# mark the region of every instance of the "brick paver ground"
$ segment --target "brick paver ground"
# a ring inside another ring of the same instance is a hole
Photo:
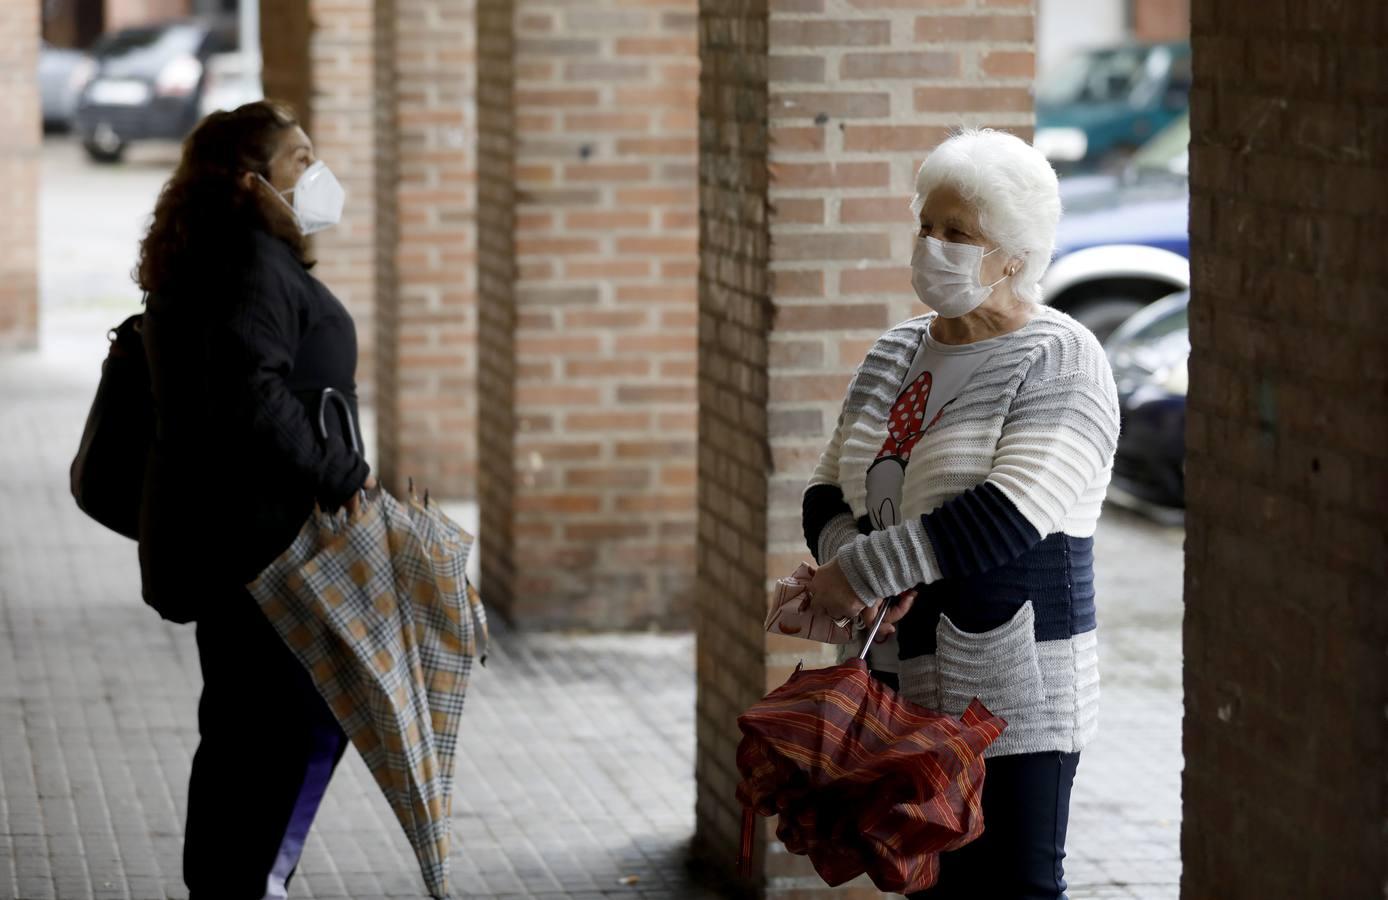
[[[118,281],[129,255],[86,234],[90,173],[76,172],[70,192],[49,191],[45,235],[46,291],[65,294],[49,306],[43,353],[0,357],[0,899],[181,898],[180,850],[187,775],[196,741],[195,705],[200,683],[191,629],[166,625],[140,603],[134,545],[85,519],[67,495],[67,472],[103,350],[102,330],[130,310],[131,289]],[[501,633],[491,663],[475,676],[464,720],[456,784],[454,886],[460,896],[484,898],[703,898],[684,869],[685,850],[693,828],[693,645],[689,636],[566,636]],[[1181,532],[1109,510],[1098,533],[1101,658],[1104,679],[1101,736],[1082,758],[1074,797],[1068,866],[1072,898],[1175,898],[1179,879],[1180,665]],[[359,759],[350,751],[329,791],[292,893],[296,897],[419,897],[423,892],[408,847]],[[190,498],[190,515],[214,515],[225,497]],[[100,233],[132,226],[137,217],[105,213]],[[112,193],[119,205],[150,192],[125,185]],[[116,285],[107,294],[82,287],[92,282]],[[71,227],[55,220],[71,201]],[[75,305],[67,295],[85,290],[88,303]]]

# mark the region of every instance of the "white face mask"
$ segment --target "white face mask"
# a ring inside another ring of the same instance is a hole
[[[308,167],[298,179],[294,188],[284,193],[293,193],[293,204],[284,198],[284,194],[276,191],[276,195],[291,208],[303,235],[310,235],[334,226],[340,222],[345,202],[345,191],[331,171],[323,162],[317,161]],[[262,176],[261,180],[271,184]]]
[[[980,284],[981,260],[1000,248],[984,253],[978,245],[944,242],[929,236],[919,238],[912,259],[912,283],[920,300],[928,305],[944,318],[957,318],[965,315],[977,308],[989,297],[994,287],[1007,279],[1006,275],[989,285]]]

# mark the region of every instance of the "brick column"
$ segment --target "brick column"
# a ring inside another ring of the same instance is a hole
[[[917,168],[927,152],[958,124],[998,126],[1030,138],[1034,7],[1029,3],[959,2],[926,11],[898,0],[856,0],[849,8],[816,0],[771,0],[771,10],[707,0],[702,5],[702,235],[700,377],[700,673],[698,758],[700,849],[716,867],[731,868],[740,813],[733,797],[737,713],[784,680],[797,662],[828,664],[832,653],[797,639],[766,637],[761,630],[769,584],[808,556],[800,525],[800,495],[838,413],[849,378],[873,340],[894,323],[923,311],[910,286],[909,265],[916,229],[908,208]],[[799,898],[829,893],[807,863],[771,842],[760,865],[768,897]],[[769,250],[755,227],[764,208]],[[835,895],[878,897],[870,886]],[[769,151],[757,142],[769,126]]]
[[[355,319],[359,344],[358,387],[364,402],[374,402],[378,347],[375,330],[376,309],[395,303],[395,185],[398,143],[395,138],[394,57],[395,47],[395,0],[308,0],[312,28],[309,48],[313,137],[318,155],[330,165],[349,194],[341,225],[316,235],[313,248],[320,263],[314,272],[336,293]]]
[[[39,295],[38,290],[38,195],[40,179],[39,154],[41,143],[40,103],[37,77],[40,28],[39,4],[30,0],[0,0],[0,183],[5,187],[0,193],[0,349],[35,348],[38,338]]]
[[[1195,77],[1191,151],[1192,345],[1187,442],[1183,897],[1380,896],[1388,883],[1388,796],[1383,775],[1388,749],[1388,517],[1388,296],[1382,240],[1388,191],[1388,104],[1382,74],[1388,22],[1379,0],[1351,0],[1338,4],[1266,4],[1197,0],[1192,5]]]
[[[272,0],[261,17],[264,76],[267,96],[291,102],[314,142],[317,155],[328,163],[348,193],[342,223],[313,237],[313,255],[319,262],[314,271],[346,306],[356,323],[359,357],[357,381],[359,395],[367,405],[376,402],[378,375],[388,385],[384,396],[393,397],[398,357],[395,343],[397,163],[395,76],[395,0]],[[384,313],[386,330],[377,342],[377,311]],[[386,409],[387,428],[377,430],[394,434],[392,410]],[[383,356],[385,363],[378,374],[377,356]]]
[[[476,0],[478,156],[477,160],[478,284],[478,449],[483,581],[489,603],[506,610],[512,609],[515,577],[513,504],[515,493],[515,309],[514,290],[516,277],[515,224],[514,0]]]
[[[764,694],[766,662],[760,618],[766,569],[769,461],[767,404],[768,340],[772,320],[770,250],[767,10],[764,0],[700,0],[700,196],[698,510],[697,724],[696,729],[697,831],[695,849],[710,871],[729,877],[738,852],[741,815],[735,799],[736,715]]]
[[[356,319],[359,345],[358,390],[377,408],[378,477],[398,489],[408,475],[440,497],[474,496],[475,456],[475,165],[472,158],[476,137],[474,0],[411,0],[335,3],[271,0],[261,24],[267,95],[293,102],[324,157],[350,194],[342,225],[315,238],[319,276],[338,294]]]
[[[396,0],[394,71],[395,128],[399,182],[393,197],[398,219],[394,304],[378,306],[378,443],[382,479],[398,489],[409,476],[439,497],[470,498],[475,497],[476,453],[476,126],[475,105],[476,45],[475,0]]]
[[[312,60],[309,53],[312,24],[307,0],[260,0],[260,40],[262,59],[262,82],[265,95],[291,105],[308,133],[312,136]]]
[[[693,568],[695,397],[696,114],[695,0],[590,1],[520,0],[516,3],[515,112],[517,206],[514,359],[514,456],[482,458],[484,472],[511,480],[516,566],[514,583],[506,589],[514,614],[533,623],[603,627],[675,626],[688,621]],[[503,396],[482,390],[484,432],[488,406]]]

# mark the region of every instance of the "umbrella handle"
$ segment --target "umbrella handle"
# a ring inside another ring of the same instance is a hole
[[[343,393],[332,387],[326,387],[321,392],[318,411],[317,424],[320,438],[327,444],[328,432],[326,416],[330,401],[334,402],[338,408],[347,431],[348,442],[351,449],[358,457],[362,456],[362,449],[357,437],[357,430],[350,405]],[[363,487],[359,492],[360,501],[364,505],[367,500],[367,492]]]
[[[895,597],[890,597],[882,600],[882,607],[868,633],[861,652],[858,657],[861,660],[866,660],[874,640],[884,623]]]
[[[328,438],[328,433],[326,417],[327,409],[330,401],[335,401],[348,431],[348,442],[350,447],[356,455],[361,455],[362,451],[357,439],[356,428],[350,405],[344,395],[335,388],[327,387],[321,392],[318,413],[318,424],[319,437],[326,442]]]

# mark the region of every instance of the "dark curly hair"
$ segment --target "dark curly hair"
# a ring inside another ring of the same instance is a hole
[[[242,263],[252,247],[254,230],[259,228],[284,241],[304,266],[312,265],[305,240],[290,209],[269,196],[267,191],[248,191],[241,180],[248,171],[270,179],[270,163],[285,133],[299,124],[290,107],[271,101],[258,101],[229,112],[215,112],[203,120],[184,141],[180,163],[158,198],[149,232],[143,240],[135,280],[144,291],[153,294],[175,290],[180,285],[206,284],[208,277]]]

